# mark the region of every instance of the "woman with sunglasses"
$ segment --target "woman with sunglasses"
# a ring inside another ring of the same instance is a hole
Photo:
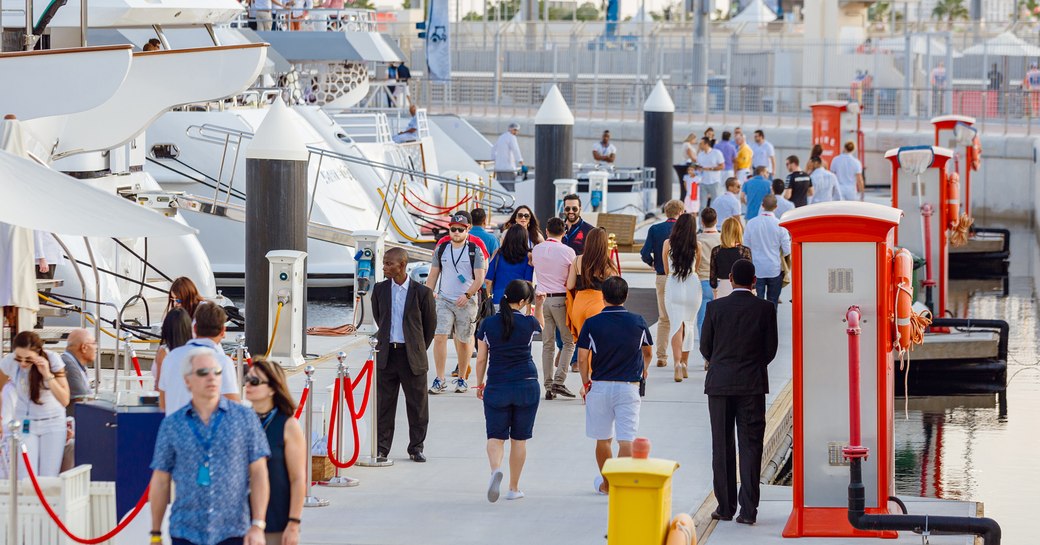
[[[280,367],[262,359],[253,362],[244,379],[246,399],[250,401],[261,422],[271,450],[271,455],[268,459],[268,474],[270,482],[270,496],[266,516],[266,537],[268,545],[297,545],[306,490],[307,443],[300,425],[294,416],[296,407],[288,389],[284,373]]]
[[[508,229],[515,225],[519,225],[528,231],[528,243],[529,249],[545,240],[540,231],[538,221],[529,207],[525,205],[520,205],[514,211],[503,227],[503,231],[508,231]]]
[[[167,313],[161,328],[160,346],[157,350],[152,369],[157,389],[161,373],[162,363],[171,351],[184,345],[192,339],[192,323],[187,311],[181,308],[174,308]]]
[[[506,440],[510,441],[508,501],[523,498],[524,494],[519,488],[519,480],[526,457],[526,443],[533,435],[533,428],[541,391],[531,349],[533,335],[541,330],[544,323],[542,307],[545,298],[544,294],[535,295],[535,290],[529,281],[516,279],[505,287],[498,313],[484,320],[477,333],[478,348],[476,369],[477,397],[483,401],[486,424],[487,444],[486,449],[492,473],[487,494],[489,502],[496,502],[500,495],[500,488],[504,475],[502,468]],[[533,304],[533,316],[529,313]]]
[[[32,466],[37,476],[54,477],[59,475],[66,442],[66,407],[70,400],[70,389],[65,375],[64,363],[58,354],[43,350],[43,341],[35,332],[23,331],[12,339],[13,352],[0,360],[0,375],[5,383],[9,380],[13,398],[12,407],[0,407],[0,413],[23,422],[22,435]]]
[[[570,270],[566,286],[569,291],[568,322],[573,338],[577,339],[585,320],[601,312],[605,306],[601,290],[602,282],[613,276],[619,276],[619,271],[610,256],[608,245],[608,234],[604,228],[598,227],[591,230],[586,238],[584,253],[576,258]],[[573,297],[569,294],[573,292]]]
[[[200,295],[198,289],[192,280],[186,277],[178,277],[172,282],[169,293],[168,304],[166,308],[166,313],[175,308],[182,308],[186,310],[190,318],[194,319],[196,309],[201,304],[206,302],[204,298]]]

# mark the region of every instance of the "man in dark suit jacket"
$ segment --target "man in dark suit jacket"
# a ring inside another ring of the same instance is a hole
[[[709,366],[705,381],[712,437],[712,463],[714,491],[719,506],[711,517],[717,520],[731,520],[736,512],[739,499],[740,513],[736,519],[738,523],[755,524],[760,494],[759,485],[766,415],[765,396],[768,392],[767,366],[775,358],[778,342],[776,309],[769,301],[757,298],[751,291],[755,284],[755,267],[749,260],[741,259],[734,264],[729,275],[734,289],[731,294],[708,303],[700,341],[700,351]],[[741,485],[738,498],[736,479],[737,475],[734,427],[739,441],[739,469]]]
[[[433,340],[437,322],[434,298],[431,290],[422,284],[412,281],[406,273],[408,258],[406,251],[400,248],[386,250],[383,260],[384,281],[377,283],[372,291],[372,313],[377,326],[377,369],[378,451],[381,458],[388,457],[393,440],[399,388],[404,392],[410,439],[407,451],[413,461],[426,462],[423,447],[429,421],[428,396],[425,384],[428,370],[427,350]]]

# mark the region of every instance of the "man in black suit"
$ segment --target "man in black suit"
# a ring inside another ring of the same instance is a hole
[[[384,281],[377,283],[372,292],[372,313],[378,328],[377,337],[378,452],[381,458],[388,457],[393,440],[399,388],[404,391],[410,439],[407,451],[413,461],[426,462],[423,447],[429,421],[428,398],[425,384],[428,371],[427,350],[433,340],[437,322],[434,298],[431,290],[422,284],[412,281],[405,272],[408,260],[407,252],[399,247],[386,250],[383,260]]]
[[[765,396],[768,392],[767,366],[775,358],[778,342],[776,309],[769,301],[757,298],[751,291],[755,284],[755,268],[750,260],[740,259],[731,267],[730,280],[734,288],[731,295],[708,302],[700,340],[700,352],[709,364],[705,382],[711,428],[713,483],[718,506],[711,518],[718,520],[732,520],[739,502],[740,514],[735,521],[746,524],[755,524],[760,494],[760,477],[766,414]],[[740,464],[739,469],[741,485],[738,498],[735,436],[739,441]]]

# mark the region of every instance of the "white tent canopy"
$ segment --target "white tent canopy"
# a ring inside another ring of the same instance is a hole
[[[912,35],[910,38],[910,45],[912,54],[919,55],[930,55],[934,57],[946,57],[946,46],[944,41],[934,37],[929,37],[918,35]],[[874,41],[874,46],[882,52],[888,52],[901,53],[905,51],[906,47],[906,37],[891,37]],[[954,50],[951,54],[951,58],[958,58],[964,56]]]
[[[739,23],[768,23],[774,21],[778,18],[776,11],[766,5],[763,0],[755,0],[738,14],[730,19],[730,22]]]
[[[170,219],[156,212],[39,164],[34,161],[0,150],[0,194],[5,195],[0,201],[0,222],[26,228],[50,232],[62,235],[109,237],[175,236],[197,233],[194,229]]]
[[[1005,32],[980,44],[977,44],[963,51],[963,55],[973,55],[977,56],[988,55],[994,57],[1040,57],[1040,47],[1028,43],[1010,32]]]

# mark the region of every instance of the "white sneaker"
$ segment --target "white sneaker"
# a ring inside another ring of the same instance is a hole
[[[505,500],[515,500],[520,499],[525,497],[525,495],[522,491],[518,491],[508,490],[505,496]]]
[[[503,472],[499,469],[497,469],[492,472],[488,487],[487,496],[489,502],[494,503],[500,498],[500,488],[503,477]]]

